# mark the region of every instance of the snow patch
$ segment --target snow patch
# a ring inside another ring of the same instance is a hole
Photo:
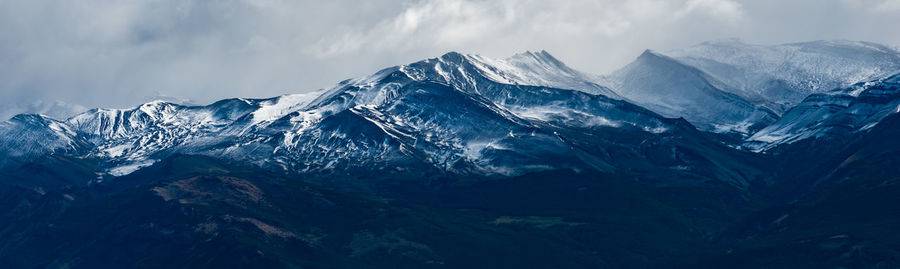
[[[132,148],[130,144],[122,144],[120,145],[114,145],[110,147],[106,148],[101,148],[100,150],[108,157],[114,158],[123,156],[126,151]]]
[[[646,126],[642,128],[644,131],[655,134],[661,134],[666,132],[670,129],[662,126],[652,128]]]
[[[753,124],[753,122],[747,121],[737,122],[739,123],[729,124],[713,124],[714,132],[719,133],[724,133],[735,132],[743,134],[746,134],[750,132],[749,129]]]
[[[268,122],[276,120],[290,113],[303,108],[321,95],[325,91],[317,91],[308,93],[285,95],[279,97],[275,100],[268,101],[261,103],[261,107],[252,113],[253,119],[252,123],[255,124],[262,122]]]
[[[113,176],[118,177],[124,176],[132,173],[142,168],[147,167],[155,163],[155,160],[143,160],[145,161],[140,161],[112,168],[108,170],[108,174]]]
[[[522,118],[538,120],[546,122],[550,122],[577,123],[581,126],[587,127],[606,126],[619,128],[622,124],[618,122],[612,121],[602,116],[592,114],[568,108],[555,106],[523,107],[512,106],[507,108],[518,117]]]

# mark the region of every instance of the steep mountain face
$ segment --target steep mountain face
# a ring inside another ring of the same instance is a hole
[[[613,90],[595,83],[594,77],[571,68],[545,51],[535,52],[527,51],[506,59],[496,60],[477,55],[465,55],[468,61],[485,77],[495,82],[504,84],[542,86],[554,88],[578,90],[593,94],[597,94],[616,99],[622,99]],[[443,69],[442,72],[447,72],[452,70]]]
[[[826,93],[812,94],[786,113],[782,118],[748,138],[745,145],[751,149],[759,151],[769,150],[781,145],[794,143],[806,139],[822,139],[834,141],[845,139],[856,133],[868,130],[877,124],[888,115],[900,112],[900,73],[887,78],[868,82],[859,83],[847,88],[837,89]]]
[[[606,79],[620,95],[637,104],[646,107],[667,117],[682,117],[703,130],[726,133],[731,132],[746,134],[756,130],[776,119],[776,115],[766,109],[755,105],[732,93],[728,86],[700,70],[682,63],[672,58],[648,50],[627,66],[615,72]]]
[[[259,106],[250,101],[236,100],[225,100],[205,107],[190,107],[159,101],[147,103],[132,109],[95,109],[75,116],[67,120],[67,124],[81,133],[83,137],[96,146],[90,155],[107,161],[110,167],[107,172],[114,176],[121,176],[153,163],[157,159],[168,155],[175,151],[183,151],[188,152],[213,147],[240,134],[240,130],[234,130],[246,124],[240,119]]]
[[[697,147],[686,151],[732,152],[726,148],[700,147],[704,138],[688,125],[660,117],[654,113],[622,101],[573,90],[499,83],[485,72],[484,61],[474,56],[450,53],[441,57],[383,70],[370,77],[346,81],[318,97],[304,108],[259,130],[257,138],[249,138],[245,144],[224,149],[217,154],[240,158],[258,152],[273,152],[278,165],[296,171],[353,167],[380,167],[386,164],[426,165],[457,174],[514,175],[536,171],[567,168],[580,170],[623,171],[640,167],[662,167],[677,174],[697,172],[696,165],[717,167],[703,172],[721,174],[733,184],[745,185],[754,177],[746,173],[750,168],[736,169],[727,164],[694,155],[671,154],[684,148]],[[672,137],[689,137],[685,147],[677,149]],[[632,147],[642,143],[644,150]]]
[[[900,129],[900,75],[872,75],[877,78],[829,91],[821,90],[828,83],[845,83],[843,69],[813,68],[805,58],[792,80],[814,92],[779,117],[764,99],[752,99],[750,81],[776,79],[731,68],[745,78],[722,79],[703,65],[649,51],[602,82],[565,66],[544,51],[528,52],[500,60],[455,53],[381,70],[370,76],[347,80],[322,91],[263,99],[226,99],[203,107],[156,101],[128,109],[93,109],[61,121],[39,115],[20,115],[0,125],[0,263],[12,267],[217,267],[356,268],[564,267],[569,268],[817,268],[837,265],[852,268],[892,268],[900,265],[900,240],[890,233],[897,224],[896,177],[900,144],[892,141]],[[802,44],[796,53],[846,53],[840,43]],[[818,74],[828,77],[805,85]],[[751,51],[746,57],[757,59],[761,54]]]
[[[105,176],[123,176],[174,154],[201,154],[255,164],[262,167],[302,173],[394,168],[428,170],[460,175],[514,176],[537,171],[563,169],[623,172],[638,170],[655,171],[641,175],[650,178],[670,178],[668,183],[722,181],[737,187],[745,187],[758,176],[754,166],[729,161],[745,154],[712,142],[685,122],[667,118],[625,101],[589,93],[606,90],[544,52],[529,52],[504,60],[492,60],[479,56],[449,53],[440,57],[382,70],[369,77],[344,81],[328,91],[258,100],[228,99],[206,106],[185,106],[158,101],[123,110],[95,109],[54,124],[64,126],[68,136],[85,141],[88,151],[65,155],[99,160]],[[26,143],[32,138],[9,135],[7,144]],[[554,87],[581,87],[577,91]],[[735,158],[709,158],[722,154]],[[35,150],[34,155],[39,156],[45,152]]]
[[[432,152],[457,152],[446,157],[433,156],[425,159],[442,160],[444,165],[462,160],[466,163],[475,160],[474,166],[492,173],[510,174],[504,171],[526,170],[585,166],[603,171],[626,171],[630,169],[656,167],[677,174],[698,172],[697,166],[709,165],[717,168],[702,172],[719,173],[731,183],[746,184],[754,177],[730,166],[707,157],[694,158],[702,155],[732,151],[726,149],[705,146],[705,138],[686,123],[663,118],[651,112],[629,103],[583,92],[540,87],[502,84],[483,76],[478,66],[471,61],[472,56],[451,53],[444,56],[380,72],[380,82],[374,83],[370,80],[349,83],[326,94],[310,107],[363,107],[362,111],[372,111],[372,115],[409,113],[398,109],[427,103],[433,113],[415,111],[415,116],[403,116],[398,118],[422,118],[413,122],[394,121],[375,121],[389,131],[407,131],[394,137],[416,138],[418,147],[426,147],[433,140],[442,141],[437,145],[445,148],[439,151],[428,150],[426,156]],[[443,87],[433,82],[446,83],[456,91],[442,90],[461,97],[446,97],[447,103],[432,98],[425,102],[409,102],[409,97],[432,94]],[[476,104],[472,110],[464,113],[454,108],[444,116],[444,104],[455,107],[468,103]],[[470,122],[493,122],[487,119],[503,119],[502,124],[483,129],[477,126],[468,126]],[[513,169],[501,166],[510,163],[523,163],[528,165]],[[392,86],[395,78],[405,80],[400,85]],[[393,100],[385,102],[384,96],[398,96]],[[480,117],[468,119],[470,115]]]
[[[95,146],[78,131],[65,123],[39,115],[27,114],[22,114],[0,124],[0,156],[0,184],[21,185],[37,190],[52,189],[64,186],[83,185],[96,179],[98,168],[92,158],[87,155],[94,150]]]
[[[90,151],[93,145],[88,141],[75,129],[65,123],[39,115],[29,114],[22,114],[14,117],[8,121],[0,122],[0,143],[0,153],[4,157],[0,161],[0,166],[10,165],[17,162],[22,162],[34,157],[54,154],[71,155],[79,155]]]
[[[878,79],[900,71],[900,52],[893,48],[879,44],[864,42],[838,41],[817,41],[768,46],[747,44],[733,39],[707,42],[686,49],[671,51],[666,54],[707,73],[732,87],[722,89],[740,96],[756,104],[764,106],[779,114],[787,110],[811,94],[828,92],[833,89],[846,87],[856,83]]]

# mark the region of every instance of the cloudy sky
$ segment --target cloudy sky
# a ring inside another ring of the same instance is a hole
[[[369,74],[381,68],[433,57],[451,51],[480,54],[491,57],[504,57],[526,50],[547,50],[576,69],[592,73],[606,73],[631,61],[644,49],[666,50],[680,48],[707,40],[735,37],[749,43],[770,44],[827,39],[865,40],[900,46],[900,0],[569,0],[428,0],[375,1],[357,0],[306,1],[258,0],[94,0],[72,1],[31,0],[0,0],[0,109],[60,101],[91,107],[127,107],[161,96],[189,99],[202,104],[226,97],[265,97],[315,90],[347,78]]]

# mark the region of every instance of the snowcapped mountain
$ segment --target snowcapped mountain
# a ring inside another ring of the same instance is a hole
[[[717,178],[744,187],[753,176],[739,171],[745,169],[703,155],[740,154],[727,147],[710,142],[686,122],[667,118],[628,102],[588,92],[603,92],[609,90],[592,82],[589,77],[569,68],[545,52],[535,53],[527,52],[504,60],[454,53],[405,65],[387,68],[367,77],[343,81],[329,90],[264,99],[229,99],[205,106],[186,106],[160,101],[150,102],[131,109],[94,109],[61,121],[39,118],[32,131],[13,134],[15,128],[9,127],[1,145],[7,150],[41,137],[54,135],[46,145],[58,145],[45,150],[31,150],[32,155],[22,154],[16,157],[23,162],[51,151],[99,161],[103,173],[113,176],[125,175],[174,154],[199,154],[295,172],[366,169],[427,169],[451,174],[512,176],[530,172],[555,169],[594,170],[610,172],[656,167],[661,174],[688,173],[706,178]]]
[[[866,82],[858,83],[852,86],[823,93],[812,94],[787,112],[779,120],[756,133],[747,139],[746,145],[750,148],[759,151],[769,150],[780,145],[792,143],[810,138],[837,140],[848,137],[853,134],[865,131],[880,123],[883,118],[895,113],[900,113],[900,74],[896,74],[887,78]]]
[[[502,60],[496,60],[477,55],[466,55],[468,61],[474,65],[484,76],[496,82],[505,84],[520,85],[543,86],[564,89],[572,89],[606,96],[611,98],[622,99],[615,92],[604,86],[597,84],[592,76],[570,68],[544,50],[537,52],[527,51]]]
[[[131,109],[94,109],[68,119],[66,123],[95,145],[96,149],[91,155],[103,159],[110,160],[111,164],[122,165],[109,169],[112,175],[123,175],[142,167],[153,163],[158,154],[165,154],[179,146],[189,146],[193,149],[206,147],[208,143],[215,143],[236,135],[231,128],[240,127],[238,120],[254,108],[251,102],[233,99],[221,101],[205,107],[192,107],[159,101],[150,102]]]
[[[684,64],[677,60],[655,52],[647,50],[633,62],[604,79],[622,96],[628,100],[668,117],[682,117],[704,130],[726,133],[731,132],[747,134],[775,120],[776,116],[766,109],[755,105],[732,93],[728,85],[694,67]]]
[[[844,54],[852,63],[858,45],[822,41],[798,46],[793,56],[737,50],[747,58],[728,63],[669,56],[649,50],[613,75],[598,78],[571,69],[546,52],[525,52],[503,60],[455,53],[388,68],[319,91],[260,99],[229,98],[204,106],[157,100],[126,109],[91,109],[63,119],[24,113],[0,124],[0,220],[0,265],[16,268],[73,267],[223,267],[446,268],[491,267],[640,268],[742,268],[895,267],[900,237],[894,236],[900,210],[900,143],[893,141],[900,132],[900,70],[882,76],[882,69],[815,67],[817,60],[837,65],[818,53]],[[751,67],[750,61],[762,66],[781,62],[790,74]],[[821,85],[848,83],[858,76],[873,79],[830,90]],[[782,113],[768,109],[774,105],[791,106]],[[792,105],[791,96],[812,92]],[[709,52],[708,59],[728,57]],[[851,52],[833,51],[847,45]]]
[[[182,105],[158,100],[128,109],[93,109],[61,121],[38,115],[24,115],[2,124],[0,150],[12,158],[4,166],[13,167],[51,154],[97,162],[103,175],[123,176],[175,154],[199,154],[293,172],[343,171],[378,168],[431,170],[437,173],[513,176],[531,172],[558,169],[593,170],[606,172],[653,171],[660,177],[669,174],[690,174],[697,178],[715,179],[746,187],[758,171],[733,160],[745,158],[732,142],[718,141],[694,129],[720,133],[753,134],[743,146],[760,151],[822,132],[805,122],[822,115],[817,108],[849,106],[861,121],[846,128],[864,128],[889,109],[882,107],[865,109],[847,104],[876,93],[876,85],[889,85],[891,80],[860,84],[850,89],[813,95],[778,121],[775,113],[736,94],[742,90],[678,59],[647,50],[632,63],[602,80],[614,89],[599,85],[597,78],[573,70],[546,52],[524,52],[503,60],[452,52],[435,58],[381,70],[368,77],[346,80],[327,90],[265,99],[228,99],[204,106]],[[837,123],[823,121],[818,125],[831,126]]]
[[[735,39],[727,39],[707,42],[685,49],[666,52],[665,54],[697,68],[729,86],[722,89],[738,95],[756,104],[765,106],[779,115],[811,94],[827,92],[833,89],[846,87],[856,83],[878,79],[896,73],[900,68],[900,52],[893,48],[884,45],[866,42],[840,41],[818,41],[767,46],[747,44]]]
[[[220,154],[235,156],[247,156],[246,151],[274,151],[279,164],[293,170],[332,168],[354,162],[379,161],[395,163],[427,163],[442,170],[460,173],[515,174],[529,171],[565,167],[584,167],[587,161],[567,154],[572,148],[556,129],[561,128],[593,130],[622,129],[653,136],[682,127],[673,126],[671,121],[639,107],[617,100],[573,90],[499,83],[511,81],[496,75],[527,74],[527,70],[510,71],[509,66],[502,64],[498,67],[485,64],[494,61],[478,56],[449,53],[440,57],[382,70],[369,77],[345,81],[320,96],[303,108],[271,123],[254,135],[259,137],[239,146],[225,149]],[[591,166],[613,169],[615,160],[606,156],[605,161],[591,160]],[[546,156],[555,156],[552,162],[547,162]],[[531,57],[538,64],[540,59]]]
[[[73,128],[67,124],[44,116],[32,114],[20,114],[5,122],[0,122],[0,145],[0,152],[3,156],[0,166],[32,156],[56,154],[83,154],[91,149],[91,144]]]

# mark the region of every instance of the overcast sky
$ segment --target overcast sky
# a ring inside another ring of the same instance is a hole
[[[91,0],[73,1],[41,0],[0,0],[0,108],[36,102],[62,101],[92,107],[128,107],[158,96],[171,96],[206,103],[226,97],[265,97],[315,90],[347,78],[370,74],[381,68],[438,56],[450,50],[501,58],[526,50],[546,50],[573,67],[589,73],[606,73],[631,61],[644,49],[666,50],[680,48],[707,40],[736,37],[748,43],[769,44],[826,39],[865,40],[897,46],[900,42],[900,0],[570,0],[471,0],[397,1],[341,0],[322,1],[240,0]]]

